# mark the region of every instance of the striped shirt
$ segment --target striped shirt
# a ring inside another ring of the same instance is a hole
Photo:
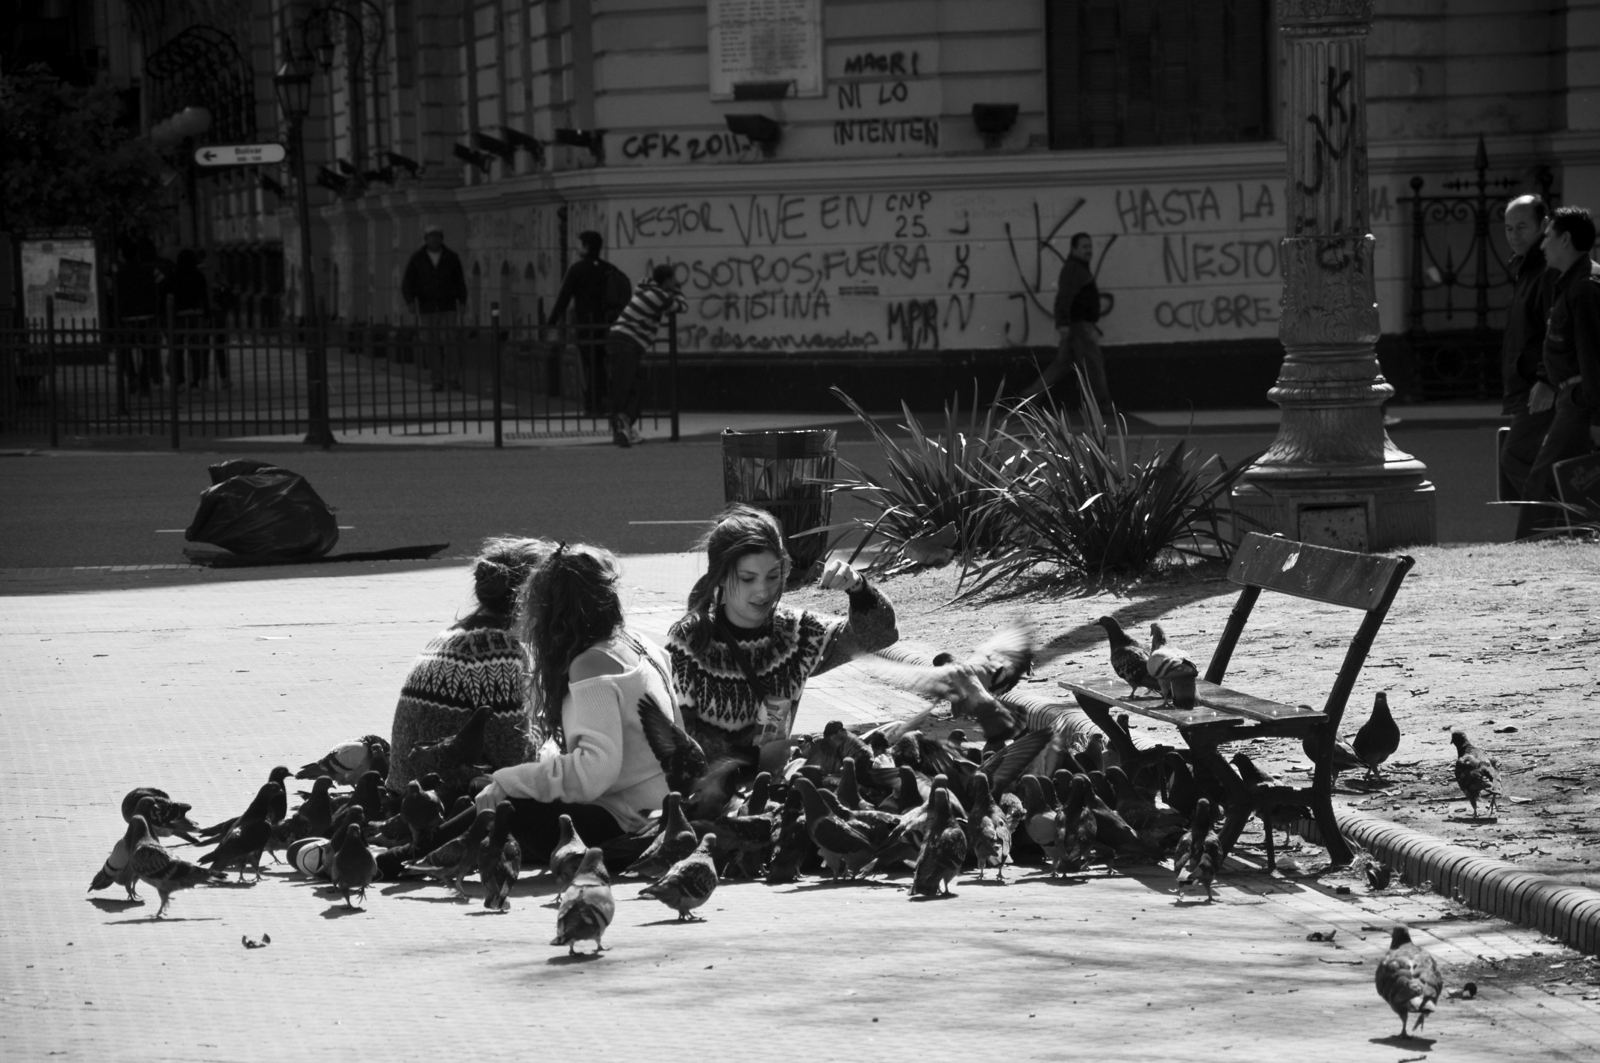
[[[663,288],[650,281],[645,281],[640,284],[626,307],[611,328],[612,334],[622,334],[647,349],[653,344],[661,320],[670,312],[687,312],[687,302],[680,293]]]

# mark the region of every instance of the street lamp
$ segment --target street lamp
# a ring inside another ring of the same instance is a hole
[[[335,442],[329,424],[325,353],[315,299],[312,266],[309,196],[303,129],[304,121],[311,109],[312,74],[296,64],[292,58],[285,62],[274,77],[274,85],[280,106],[289,125],[290,149],[293,156],[298,190],[297,203],[303,300],[302,317],[309,334],[306,350],[308,401],[308,432],[303,442],[328,448]]]

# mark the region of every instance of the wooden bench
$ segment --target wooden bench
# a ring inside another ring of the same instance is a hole
[[[1062,683],[1128,763],[1140,758],[1126,731],[1112,720],[1113,710],[1145,716],[1176,726],[1195,757],[1226,783],[1233,797],[1218,840],[1225,853],[1231,849],[1262,797],[1247,786],[1217,747],[1258,737],[1311,738],[1326,751],[1316,762],[1310,787],[1272,787],[1275,797],[1297,796],[1310,807],[1334,864],[1347,864],[1353,856],[1338,829],[1331,803],[1333,780],[1331,749],[1353,686],[1404,577],[1415,563],[1410,556],[1389,557],[1351,552],[1253,533],[1246,536],[1231,564],[1228,578],[1243,587],[1203,679],[1197,682],[1194,708],[1164,707],[1160,696],[1125,697],[1129,684],[1114,676]],[[1263,589],[1362,611],[1366,614],[1349,645],[1342,664],[1321,708],[1284,704],[1223,687],[1221,683],[1244,628]]]

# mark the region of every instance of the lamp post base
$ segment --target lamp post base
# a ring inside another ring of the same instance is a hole
[[[1433,485],[1419,476],[1395,482],[1385,477],[1361,478],[1350,475],[1349,469],[1341,469],[1337,476],[1318,481],[1284,481],[1265,488],[1259,480],[1236,487],[1232,498],[1234,511],[1240,517],[1239,530],[1281,534],[1300,541],[1360,552],[1391,550],[1408,545],[1429,544],[1436,542],[1436,499]]]

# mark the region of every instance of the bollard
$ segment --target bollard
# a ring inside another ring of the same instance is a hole
[[[181,373],[177,370],[184,356],[177,333],[174,298],[168,294],[166,301],[166,313],[169,356],[167,377],[170,405],[170,441],[173,450],[180,450],[180,424],[179,417],[180,383]]]
[[[503,448],[502,387],[502,380],[500,326],[500,306],[498,302],[491,302],[490,310],[491,326],[492,394],[494,413],[493,444],[496,449]]]
[[[678,352],[677,329],[677,320],[676,311],[668,314],[668,361],[670,417],[671,429],[670,440],[674,442],[680,441],[680,423],[677,384]]]
[[[57,401],[55,321],[53,296],[46,296],[45,302],[46,314],[46,367],[48,382],[47,388],[49,409],[50,443],[52,449],[59,447],[59,435]]]

